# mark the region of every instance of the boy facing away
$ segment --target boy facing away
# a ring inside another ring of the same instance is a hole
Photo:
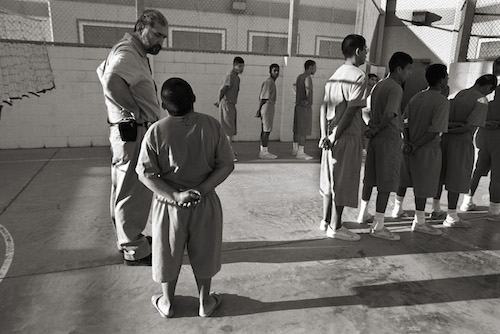
[[[485,125],[488,109],[488,102],[486,95],[490,94],[495,88],[497,84],[497,80],[494,75],[488,74],[478,78],[473,86],[467,89],[460,91],[451,102],[448,130],[448,133],[443,135],[441,144],[442,148],[443,159],[440,183],[433,205],[439,205],[443,184],[448,192],[448,210],[446,218],[442,224],[446,227],[471,227],[470,223],[458,217],[456,209],[460,193],[468,193],[469,189],[474,160],[474,154],[473,135],[477,128]],[[433,211],[441,211],[440,207],[436,207]]]
[[[345,63],[335,71],[325,86],[325,96],[320,111],[320,122],[321,138],[318,145],[322,150],[320,181],[320,193],[323,197],[323,218],[320,224],[320,229],[326,232],[328,237],[344,240],[355,241],[360,239],[359,235],[348,230],[342,223],[342,214],[345,206],[357,207],[363,144],[362,139],[364,125],[361,115],[361,109],[364,104],[363,98],[366,88],[366,75],[358,66],[364,64],[368,50],[364,37],[357,35],[349,35],[342,41],[342,51],[345,57]]]
[[[403,117],[407,120],[403,150],[405,154],[402,165],[401,172],[400,186],[405,192],[407,187],[413,186],[415,198],[415,216],[412,226],[412,231],[435,235],[439,235],[443,233],[425,222],[425,207],[427,199],[435,196],[439,182],[442,160],[441,139],[440,134],[448,131],[448,122],[450,102],[441,92],[448,84],[447,66],[440,64],[433,64],[428,67],[425,74],[429,87],[425,90],[416,94],[410,101],[405,109]],[[401,195],[401,189],[397,192]]]
[[[161,91],[162,105],[170,115],[156,123],[147,131],[143,141],[136,170],[140,180],[154,193],[152,208],[152,235],[153,239],[152,254],[152,272],[154,281],[161,284],[163,294],[152,296],[152,303],[162,317],[172,317],[174,313],[174,297],[176,285],[186,247],[199,291],[199,316],[208,317],[221,302],[221,295],[209,294],[212,277],[221,269],[222,225],[222,210],[220,201],[214,189],[227,178],[234,168],[232,148],[219,122],[210,116],[194,112],[193,107],[195,96],[189,84],[180,78],[171,78],[164,83]]]
[[[399,184],[399,175],[402,156],[401,150],[402,142],[401,134],[403,130],[403,125],[401,113],[401,103],[403,95],[402,85],[412,73],[412,66],[413,60],[410,55],[402,52],[395,52],[389,62],[390,75],[377,83],[373,89],[371,96],[371,114],[369,128],[366,134],[370,139],[368,145],[362,194],[362,198],[358,223],[363,223],[371,219],[371,215],[367,213],[367,206],[371,196],[372,188],[376,186],[378,191],[376,202],[376,212],[370,234],[375,237],[390,240],[400,240],[399,236],[388,230],[384,225],[385,213],[390,193],[396,191]]]

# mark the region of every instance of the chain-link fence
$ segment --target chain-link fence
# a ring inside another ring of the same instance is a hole
[[[289,36],[293,36],[294,43],[290,44],[294,49],[291,53],[324,57],[342,58],[340,44],[343,38],[348,34],[367,30],[360,28],[364,21],[359,19],[360,4],[364,1],[345,0],[151,0],[140,0],[141,4],[146,8],[158,9],[166,16],[169,23],[169,34],[165,47],[177,50],[189,50],[219,52],[246,52],[260,54],[289,55]],[[111,46],[121,38],[124,33],[132,31],[136,18],[136,0],[0,0],[0,39],[9,40],[43,41],[57,43],[81,44],[91,46]],[[364,5],[373,7],[377,1],[366,1]],[[293,29],[293,34],[289,34],[289,29]],[[374,11],[376,19],[379,12]]]
[[[469,59],[494,59],[500,56],[500,4],[498,0],[477,0],[476,7],[471,32],[467,57]]]

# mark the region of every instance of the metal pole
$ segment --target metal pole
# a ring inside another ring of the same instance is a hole
[[[136,14],[136,18],[137,20],[145,9],[144,0],[135,0]]]
[[[290,0],[289,24],[288,35],[288,44],[287,49],[288,55],[292,57],[297,55],[298,37],[298,26],[299,22],[298,11],[300,4],[300,0]]]
[[[476,0],[467,0],[464,5],[462,19],[462,23],[461,27],[459,31],[458,40],[458,53],[456,59],[459,62],[463,62],[467,61],[467,56],[468,50],[471,31],[475,12],[476,4]]]

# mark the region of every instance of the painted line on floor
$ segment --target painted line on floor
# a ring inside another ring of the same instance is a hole
[[[4,260],[1,267],[0,268],[0,284],[7,274],[8,271],[12,262],[12,260],[14,256],[14,241],[11,235],[7,229],[2,225],[0,223],[0,234],[2,235],[5,242],[5,249],[6,247]]]

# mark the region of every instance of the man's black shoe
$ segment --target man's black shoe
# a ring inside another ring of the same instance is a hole
[[[152,266],[152,256],[150,253],[150,255],[144,258],[136,260],[124,260],[124,265],[129,266]]]
[[[150,236],[146,236],[146,238],[150,246],[152,245],[152,237]],[[125,251],[122,249],[120,249],[119,252],[122,253]]]

